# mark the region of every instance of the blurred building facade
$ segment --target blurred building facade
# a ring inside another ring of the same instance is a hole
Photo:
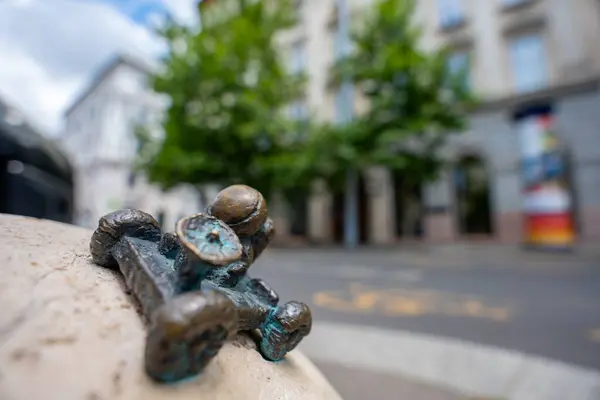
[[[71,158],[75,171],[75,224],[95,229],[101,216],[121,208],[139,208],[153,215],[165,229],[172,230],[178,218],[188,214],[198,212],[202,207],[199,193],[192,187],[184,184],[166,192],[149,183],[143,174],[135,171],[134,166],[138,143],[135,130],[144,126],[152,135],[160,135],[160,121],[167,104],[166,100],[152,91],[147,84],[147,79],[153,67],[134,57],[121,55],[109,61],[97,74],[88,86],[67,110],[65,114],[65,130],[60,140]]]
[[[600,3],[596,0],[418,0],[415,18],[425,29],[422,46],[429,49],[447,43],[454,51],[449,67],[463,65],[469,59],[469,83],[483,100],[481,107],[469,116],[470,128],[447,143],[444,154],[452,166],[436,182],[426,185],[417,195],[420,199],[413,233],[429,241],[448,241],[479,238],[518,243],[523,237],[523,189],[521,147],[516,117],[532,107],[549,109],[556,133],[569,159],[569,180],[573,198],[573,212],[578,238],[587,241],[600,237],[600,48]],[[293,69],[306,71],[310,79],[304,98],[292,106],[292,112],[302,118],[309,114],[321,120],[337,120],[342,112],[338,106],[338,92],[327,85],[329,69],[339,49],[336,33],[336,0],[302,0],[297,2],[301,22],[281,37]],[[373,168],[362,173],[359,202],[362,239],[371,244],[393,244],[403,234],[401,214],[407,213],[398,205],[398,178],[381,168]],[[305,236],[309,241],[328,243],[341,240],[340,229],[343,201],[318,187],[310,196],[287,209],[287,218],[280,218],[280,232]],[[371,4],[371,0],[348,0],[353,19]],[[478,182],[476,193],[465,193],[464,182],[467,178]],[[354,113],[361,113],[369,105],[355,96]]]

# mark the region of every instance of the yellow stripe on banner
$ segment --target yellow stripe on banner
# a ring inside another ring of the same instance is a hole
[[[571,232],[533,232],[528,235],[529,241],[534,243],[555,244],[571,244],[574,240],[574,234]]]

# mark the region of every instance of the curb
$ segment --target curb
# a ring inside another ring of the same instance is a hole
[[[460,392],[468,396],[495,398],[506,400],[600,400],[600,372],[540,357],[530,356],[523,353],[453,339],[407,332],[337,323],[315,321],[311,334],[306,337],[299,347],[312,360],[341,364],[350,367],[403,376]]]
[[[407,251],[392,250],[388,251],[376,251],[372,249],[363,249],[349,250],[313,248],[301,249],[287,248],[289,249],[273,248],[265,251],[265,257],[276,258],[288,258],[292,255],[297,255],[306,258],[319,256],[319,262],[325,262],[332,257],[336,257],[341,254],[360,259],[367,259],[376,254],[379,259],[383,259],[397,267],[446,267],[483,268],[487,267],[496,268],[504,268],[508,266],[516,266],[528,268],[569,267],[587,267],[600,265],[600,256],[576,253],[564,254],[541,253],[529,254],[515,254],[510,252],[488,251],[432,251],[428,252],[415,250]]]

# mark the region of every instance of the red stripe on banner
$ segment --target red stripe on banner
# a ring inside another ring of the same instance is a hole
[[[574,240],[575,236],[572,217],[569,213],[546,213],[548,214],[529,215],[525,217],[526,232],[526,236],[529,242],[544,245],[570,245]]]
[[[573,231],[573,222],[570,213],[557,213],[555,214],[550,214],[530,215],[526,217],[526,224],[529,231],[547,230],[550,231]]]
[[[546,188],[545,187],[544,185],[540,183],[535,183],[537,184],[528,187],[525,191],[526,194],[530,195],[535,194],[538,192],[539,192]]]

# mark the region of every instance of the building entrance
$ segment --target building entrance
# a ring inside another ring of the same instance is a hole
[[[474,155],[469,155],[461,158],[455,167],[453,173],[453,177],[456,202],[456,215],[460,234],[465,235],[490,235],[493,233],[489,185],[489,175],[484,161],[481,157]]]

